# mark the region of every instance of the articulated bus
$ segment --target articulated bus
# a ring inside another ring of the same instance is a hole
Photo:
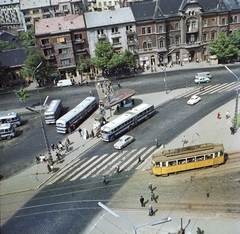
[[[44,115],[46,124],[55,124],[61,112],[63,107],[62,108],[62,104],[61,100],[52,100],[47,109],[45,110]]]
[[[143,103],[139,105],[126,112],[114,120],[101,127],[101,139],[104,141],[113,141],[119,136],[128,131],[129,131],[140,123],[154,115],[155,110],[154,109],[154,104],[149,104]]]
[[[89,117],[90,113],[97,108],[97,104],[96,99],[95,97],[88,97],[84,100],[74,108],[67,113],[56,121],[56,124],[57,132],[61,133],[65,133],[63,134],[70,132],[75,129],[85,117]]]
[[[213,166],[217,166],[224,163],[224,149],[223,144],[204,143],[206,144],[202,144],[173,149],[165,150],[161,152],[155,153],[151,156],[152,168],[152,173],[155,175],[167,175],[171,173],[176,173],[181,171],[185,171],[199,168],[203,168]]]
[[[21,125],[21,119],[19,115],[17,114],[19,113],[13,112],[9,113],[0,115],[0,124],[9,123],[13,125],[15,127],[16,127],[20,125]]]

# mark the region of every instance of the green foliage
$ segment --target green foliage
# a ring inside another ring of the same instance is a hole
[[[110,42],[106,41],[99,41],[95,46],[95,51],[94,49],[95,56],[92,60],[92,64],[96,66],[99,69],[104,71],[105,70],[113,70],[117,68],[124,67],[130,67],[134,66],[136,62],[135,61],[134,55],[128,50],[124,51],[123,54],[119,54],[115,52],[114,48]]]
[[[237,121],[236,126],[239,127],[240,125],[240,113],[238,113],[237,116]],[[232,122],[233,125],[234,123],[234,117],[231,122]]]
[[[33,26],[25,32],[20,32],[19,36],[19,40],[20,39],[24,42],[22,43],[24,47],[28,48],[30,46],[34,46],[36,44],[36,40],[34,31],[34,27]]]
[[[18,48],[18,46],[13,44],[8,43],[10,42],[1,41],[0,39],[0,51],[9,50]]]
[[[28,98],[32,95],[28,93],[26,89],[21,87],[20,90],[16,90],[14,91],[16,95],[19,99],[20,101],[25,103],[27,98]]]
[[[78,57],[77,64],[77,69],[82,72],[85,70],[86,70],[90,67],[92,63],[91,64],[91,59],[88,57],[83,55],[79,55]]]
[[[240,33],[233,33],[231,34],[227,37],[225,33],[221,32],[220,32],[218,36],[215,40],[211,42],[209,46],[210,48],[210,54],[215,55],[221,60],[223,59],[227,59],[231,58],[236,55],[239,54],[239,47],[240,45],[236,43],[238,42],[239,44],[240,38]],[[231,35],[234,34],[236,35]]]

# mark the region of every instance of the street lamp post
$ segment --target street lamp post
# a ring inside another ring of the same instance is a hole
[[[171,52],[175,49],[173,49],[165,55],[163,59],[164,59],[164,75],[165,79],[164,77],[165,89],[167,95],[168,93],[167,88],[168,90],[167,85],[166,70],[166,64],[165,60],[167,56],[171,53],[173,53]]]
[[[141,227],[148,226],[153,226],[168,222],[170,222],[172,220],[171,217],[169,217],[159,220],[152,222],[147,223],[138,225],[139,226],[134,227],[134,225],[127,220],[122,217],[113,211],[105,205],[100,202],[98,202],[98,205],[114,216],[121,219],[133,228],[134,232],[134,234],[137,234],[137,229]]]
[[[33,79],[35,80],[37,89],[38,97],[40,104],[41,108],[40,111],[37,111],[28,107],[26,107],[26,109],[39,114],[40,118],[41,128],[43,133],[44,139],[46,146],[47,151],[48,153],[48,157],[51,164],[53,163],[53,159],[51,154],[51,150],[50,149],[49,144],[46,133],[44,125],[42,118],[42,112],[43,108],[41,99],[40,95],[39,88],[37,85],[37,81],[35,75],[35,74],[40,66],[42,65],[42,63],[41,61],[35,69],[34,68],[33,75]],[[24,68],[22,68],[28,70],[30,69]]]
[[[232,72],[226,65],[225,67],[226,69],[237,78],[238,82],[238,86],[236,92],[236,100],[235,109],[234,118],[233,127],[236,133],[237,129],[237,123],[238,107],[239,91],[240,83],[239,79],[240,79],[237,75]]]

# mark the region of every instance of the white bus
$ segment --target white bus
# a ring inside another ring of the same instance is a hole
[[[114,120],[101,127],[101,132],[100,132],[102,140],[107,141],[114,141],[117,137],[130,130],[136,126],[140,123],[154,115],[155,110],[154,109],[154,104],[149,104],[143,103],[126,112]]]
[[[45,110],[44,115],[46,124],[55,124],[61,112],[63,107],[62,106],[62,101],[60,100],[52,100],[47,109]]]
[[[97,108],[97,104],[96,99],[95,97],[88,97],[84,100],[74,108],[67,113],[56,121],[56,124],[57,132],[62,133],[66,133],[70,132],[76,128],[84,118],[89,116],[90,112]]]
[[[15,129],[13,125],[9,123],[3,123],[5,124],[1,124],[0,127],[0,140],[5,139],[10,139],[16,135]]]
[[[19,115],[17,114],[19,113],[13,112],[9,113],[0,115],[0,124],[9,123],[13,125],[15,127],[16,127],[20,125],[21,125],[21,119]]]

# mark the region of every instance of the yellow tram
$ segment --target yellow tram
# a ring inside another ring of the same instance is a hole
[[[167,175],[171,173],[177,173],[177,172],[201,168],[212,166],[217,166],[220,164],[224,163],[224,148],[223,144],[206,143],[202,144],[173,149],[165,150],[161,152],[155,153],[151,156],[152,168],[152,173],[155,175]]]

